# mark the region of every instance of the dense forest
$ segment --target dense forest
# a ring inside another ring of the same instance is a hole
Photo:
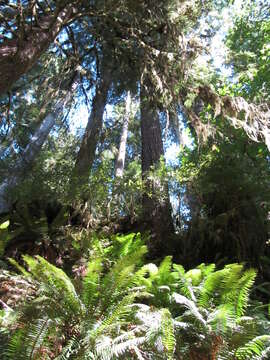
[[[146,360],[270,360],[270,4],[268,0],[4,0],[0,4],[0,331],[0,358],[4,360],[100,360],[131,359]]]

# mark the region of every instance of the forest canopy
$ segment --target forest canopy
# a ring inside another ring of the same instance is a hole
[[[12,0],[0,1],[0,304],[0,355],[5,359],[186,359],[194,360],[243,359],[269,359],[270,350],[268,302],[270,291],[269,225],[270,199],[270,5],[268,0]]]

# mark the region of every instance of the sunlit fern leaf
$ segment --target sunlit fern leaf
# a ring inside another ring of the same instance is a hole
[[[123,291],[126,290],[134,285],[133,276],[133,271],[135,267],[142,258],[147,251],[147,247],[143,246],[136,251],[128,256],[124,258],[119,259],[113,266],[110,271],[106,274],[102,280],[100,292],[102,297],[102,294],[106,294],[106,297],[103,297],[103,308],[109,307],[112,303],[116,301],[117,295],[122,294]]]
[[[202,272],[202,277],[205,278],[209,276],[209,275],[215,271],[216,266],[215,264],[211,264],[207,265],[203,263],[198,266],[198,267]]]
[[[243,265],[241,264],[230,264],[225,266],[224,270],[228,270],[228,272],[221,282],[219,291],[221,298],[222,303],[234,303],[235,307],[235,311],[237,307],[237,305],[235,302],[236,296],[236,294],[239,290],[241,286],[239,282],[244,273]]]
[[[171,268],[172,270],[172,256],[166,256],[162,262],[161,263],[158,269],[158,273],[157,284],[160,285],[167,284],[169,286],[172,275]]]
[[[262,356],[263,351],[269,346],[270,342],[270,335],[261,335],[263,336],[258,336],[253,339],[240,348],[238,348],[235,354],[236,358],[240,360],[250,360],[255,358],[255,356]]]
[[[145,336],[137,336],[131,332],[127,332],[115,338],[104,337],[100,337],[97,343],[96,348],[96,352],[98,357],[104,359],[117,359],[122,356],[125,355],[126,358],[129,358],[131,352],[134,347],[138,348],[138,346],[142,345],[145,341]]]
[[[185,270],[183,266],[178,264],[174,264],[172,265],[174,270],[174,271],[183,276],[185,274]]]
[[[103,259],[101,258],[97,258],[88,263],[87,271],[86,275],[83,279],[83,283],[82,296],[83,301],[86,306],[89,306],[94,304],[99,294],[100,279],[102,274],[103,262],[102,264]]]
[[[190,299],[195,302],[197,301],[194,291],[194,289],[191,284],[189,280],[184,276],[180,276],[179,280],[178,281],[178,292],[179,292],[183,295],[189,299]]]
[[[28,266],[30,271],[35,279],[46,285],[49,290],[50,294],[58,299],[62,299],[63,305],[67,307],[71,311],[75,313],[82,310],[82,305],[72,282],[70,278],[66,275],[64,271],[58,268],[51,264],[41,257],[37,255],[36,259],[26,255],[22,257]]]
[[[236,312],[237,316],[242,316],[245,312],[248,303],[250,291],[254,283],[256,276],[256,271],[253,269],[249,269],[244,272],[244,273],[242,277],[240,278],[239,283],[238,290],[236,296]]]
[[[160,310],[161,312],[162,333],[162,341],[167,357],[168,360],[172,360],[176,345],[176,341],[174,333],[174,325],[171,313],[170,312],[167,308],[165,308]]]
[[[191,300],[182,295],[175,293],[173,293],[172,298],[177,304],[181,305],[185,308],[189,310],[191,315],[197,320],[205,327],[207,325],[206,321],[203,317],[199,310],[199,309],[196,304]]]
[[[267,348],[263,350],[261,354],[253,358],[252,360],[269,360],[270,356],[270,346],[267,347]]]
[[[198,301],[200,306],[207,308],[212,306],[212,303],[215,298],[215,292],[221,288],[224,280],[228,275],[230,271],[230,270],[226,268],[221,270],[211,273],[210,273],[209,277],[208,275],[202,285]]]
[[[225,336],[228,330],[234,326],[236,319],[232,306],[228,304],[227,304],[219,306],[216,310],[215,310],[211,312],[210,313],[207,319],[207,325],[208,323],[211,327],[211,328],[215,333],[216,334]]]
[[[27,277],[31,277],[31,275],[24,267],[19,264],[18,263],[17,261],[11,258],[8,259],[11,264],[20,271],[23,275]]]
[[[105,318],[95,330],[93,330],[91,334],[92,338],[96,338],[99,335],[106,331],[107,328],[115,324],[115,322],[120,320],[131,311],[129,306],[128,305],[132,304],[135,298],[138,294],[135,293],[127,295],[119,302],[119,304],[115,306],[112,310],[110,314],[108,314]]]
[[[150,263],[143,266],[136,271],[133,277],[133,284],[139,286],[146,286],[144,287],[148,290],[150,290],[152,285],[152,281],[155,275],[158,274],[158,267],[154,264]],[[147,277],[145,276],[150,275]]]
[[[32,360],[36,359],[36,356],[47,335],[50,323],[50,319],[46,318],[44,319],[39,319],[35,321],[28,325],[25,325],[23,329],[16,331],[12,336],[9,342],[7,349],[6,355],[7,359],[26,359]]]

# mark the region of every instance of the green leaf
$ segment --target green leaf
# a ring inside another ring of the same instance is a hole
[[[8,220],[6,221],[0,225],[0,230],[3,230],[8,228],[10,224],[10,221]]]

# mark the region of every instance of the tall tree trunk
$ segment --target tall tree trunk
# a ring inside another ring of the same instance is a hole
[[[126,101],[125,112],[122,131],[120,141],[119,149],[117,158],[116,163],[115,176],[118,177],[122,177],[123,175],[125,163],[126,149],[127,140],[128,132],[128,127],[130,118],[131,106],[131,96],[130,91],[128,91]]]
[[[33,27],[29,25],[25,25],[24,33],[22,37],[19,33],[16,38],[6,40],[0,43],[0,95],[6,93],[19,78],[29,70],[30,70],[40,57],[48,48],[66,23],[72,16],[73,9],[71,5],[67,5],[61,10],[57,8],[51,15],[41,18],[37,27]]]
[[[174,230],[171,215],[171,207],[169,199],[168,185],[166,180],[162,179],[149,179],[148,174],[149,170],[159,165],[161,158],[164,154],[161,131],[157,107],[151,100],[151,84],[146,74],[141,82],[140,100],[141,116],[142,157],[142,174],[145,191],[143,197],[143,217],[151,232],[151,238],[149,244],[149,248],[150,256],[158,257],[167,254],[172,253],[172,247],[170,238]]]
[[[95,154],[98,143],[100,137],[100,133],[102,129],[104,112],[107,101],[108,94],[112,81],[112,71],[107,67],[103,66],[101,70],[100,79],[98,86],[97,84],[96,92],[92,104],[92,108],[85,131],[79,151],[77,157],[73,173],[73,184],[80,186],[84,185],[87,181],[95,158]]]
[[[14,189],[17,185],[21,183],[33,165],[35,160],[39,154],[43,145],[47,139],[50,132],[55,124],[57,119],[62,112],[65,105],[71,98],[77,84],[78,77],[76,76],[73,80],[63,99],[56,104],[54,112],[49,113],[43,120],[40,124],[36,130],[29,143],[20,155],[14,166],[10,172],[8,177],[0,184],[0,214],[9,211],[12,204],[12,200],[8,193]]]

